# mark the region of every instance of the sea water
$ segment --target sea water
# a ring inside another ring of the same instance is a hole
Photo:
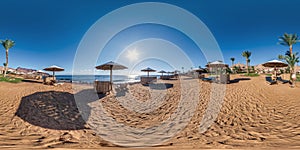
[[[92,83],[95,81],[110,81],[110,75],[56,75],[56,79],[59,81],[71,81],[75,83]],[[140,77],[142,76],[136,75],[112,75],[113,83],[129,83],[140,82]]]

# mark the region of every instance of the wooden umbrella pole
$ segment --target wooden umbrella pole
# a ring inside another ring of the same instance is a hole
[[[148,78],[149,76],[149,71],[147,72],[148,74]]]
[[[112,67],[111,65],[110,72],[110,90],[112,90]]]
[[[53,71],[53,80],[55,80],[55,77],[54,79],[55,75],[55,71]]]
[[[275,82],[277,79],[277,70],[276,65],[274,70],[275,72]]]

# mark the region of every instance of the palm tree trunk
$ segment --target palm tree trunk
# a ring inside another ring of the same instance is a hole
[[[246,59],[247,70],[247,74],[249,74],[249,68],[248,63],[248,59]]]
[[[290,55],[292,55],[292,53],[293,45],[290,45],[289,47]]]
[[[294,87],[295,85],[295,81],[293,77],[292,79],[294,72],[294,66],[291,66],[290,76],[290,80],[292,84],[291,86]]]
[[[7,73],[8,67],[8,49],[6,49],[6,58],[5,69],[4,76],[5,78]]]
[[[290,71],[290,80],[292,81],[292,85],[293,85],[293,81],[292,76],[294,72],[294,66],[291,66]],[[291,45],[289,46],[290,56],[294,55],[293,54],[292,52],[293,46],[294,45]]]

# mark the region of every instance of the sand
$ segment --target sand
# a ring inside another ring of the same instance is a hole
[[[67,84],[56,86],[49,86],[38,83],[25,82],[17,84],[0,82],[0,149],[14,148],[18,149],[31,148],[63,148],[78,149],[82,148],[111,149],[122,148],[122,146],[146,146],[157,145],[152,148],[167,149],[231,148],[268,148],[276,148],[281,149],[291,148],[300,149],[300,84],[295,88],[290,88],[288,84],[268,85],[264,80],[264,76],[256,77],[244,77],[232,74],[231,78],[238,82],[225,85],[214,84],[184,77],[179,80],[169,80],[163,82],[173,86],[163,90],[163,83],[148,87],[139,84],[127,85],[119,85],[114,94],[103,95],[96,95],[90,86],[77,86],[72,91],[72,84]],[[213,112],[217,112],[220,104],[220,112],[215,115],[204,117],[208,107],[214,108]],[[222,86],[226,87],[223,101],[211,97],[222,97]],[[206,131],[204,127],[210,120],[212,123]],[[211,94],[212,88],[220,91]],[[84,97],[84,101],[79,99]]]

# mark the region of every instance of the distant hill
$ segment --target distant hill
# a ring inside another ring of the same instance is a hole
[[[15,69],[17,70],[15,71],[20,72],[27,73],[31,72],[35,72],[38,70],[34,69],[31,69],[19,67]]]

